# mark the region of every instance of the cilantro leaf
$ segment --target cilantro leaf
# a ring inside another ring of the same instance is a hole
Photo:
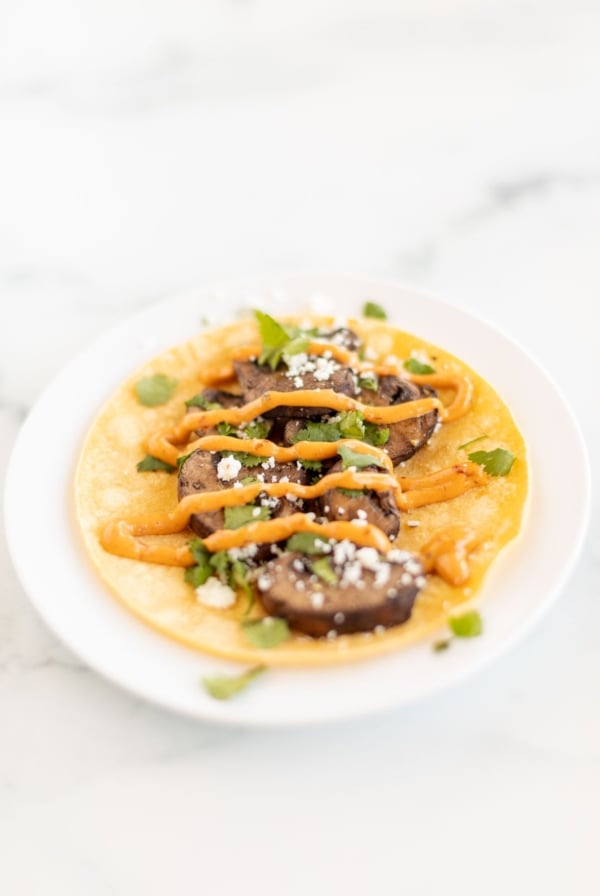
[[[298,463],[299,462],[302,467],[308,471],[316,472],[318,473],[322,471],[323,466],[322,461],[317,460],[313,460],[299,459]]]
[[[247,438],[256,439],[264,439],[269,433],[272,424],[268,421],[255,419],[246,426],[244,433]]]
[[[136,468],[138,472],[161,471],[169,473],[173,473],[176,468],[170,464],[163,461],[162,460],[151,455],[146,455],[141,461],[137,463]]]
[[[262,456],[243,452],[234,452],[228,451],[226,452],[222,452],[222,456],[231,456],[238,460],[242,465],[249,468],[258,466],[266,461],[268,459]]]
[[[460,446],[458,446],[458,450],[464,450],[469,447],[483,440],[488,438],[487,433],[482,435],[474,438],[468,441]]]
[[[498,448],[492,451],[480,451],[474,452],[468,455],[468,459],[473,462],[481,465],[488,474],[492,476],[506,476],[511,470],[516,458],[510,451],[502,448]]]
[[[362,313],[364,317],[385,320],[387,319],[387,314],[381,305],[371,301],[367,301],[363,306]]]
[[[267,364],[275,371],[284,353],[295,354],[306,350],[310,343],[310,337],[296,327],[287,327],[281,324],[269,315],[256,309],[255,316],[258,324],[262,347],[261,355],[259,357],[259,364]]]
[[[364,420],[360,411],[354,411],[344,412],[340,415],[339,428],[343,438],[347,438],[362,439],[365,432]]]
[[[383,468],[384,464],[377,458],[371,455],[355,452],[346,445],[341,445],[338,452],[342,460],[342,470],[345,470],[352,466],[361,469],[372,465]]]
[[[298,532],[291,536],[286,543],[286,550],[291,552],[296,551],[308,555],[324,554],[329,552],[328,548],[330,547],[327,541],[317,534],[312,532]]]
[[[354,498],[361,497],[363,494],[362,490],[356,489],[352,489],[338,488],[337,490],[346,496],[350,498]]]
[[[186,582],[196,588],[204,584],[213,573],[212,567],[208,563],[204,565],[198,565],[190,567],[185,570],[184,579]]]
[[[420,361],[417,358],[411,357],[404,362],[404,368],[411,373],[418,375],[426,375],[436,373],[435,369],[428,364]]]
[[[237,427],[232,424],[224,421],[217,424],[217,431],[220,435],[227,436],[237,434]]]
[[[296,435],[291,438],[292,443],[294,444],[300,441],[309,441],[332,442],[341,439],[341,431],[338,423],[314,422],[308,421],[305,427],[299,431]]]
[[[264,521],[269,519],[271,515],[268,507],[258,506],[248,504],[229,507],[226,507],[224,512],[226,529],[236,529],[253,522]]]
[[[203,393],[198,393],[186,401],[185,402],[186,407],[198,407],[204,410],[212,410],[219,409],[223,406],[219,402],[213,401],[209,401]]]
[[[177,386],[177,380],[169,377],[165,374],[159,373],[152,376],[141,379],[136,385],[135,389],[137,397],[140,403],[149,407],[153,407],[164,404],[170,400]]]
[[[311,565],[313,573],[323,580],[326,584],[333,585],[338,585],[339,579],[334,571],[330,560],[326,555],[313,561]]]
[[[268,616],[257,620],[243,620],[241,624],[242,629],[247,640],[254,646],[261,649],[271,649],[288,640],[291,635],[287,621],[281,618]]]
[[[177,458],[177,467],[178,471],[181,470],[182,465],[184,464],[186,460],[190,457],[193,452],[191,452]]]
[[[188,543],[188,547],[192,555],[196,565],[185,570],[184,580],[195,588],[205,583],[209,577],[213,574],[213,567],[211,562],[212,556],[201,539],[197,538]]]
[[[211,697],[220,700],[228,700],[245,689],[249,685],[252,680],[265,671],[266,667],[258,665],[239,675],[233,676],[227,676],[219,675],[207,676],[203,678],[204,687]]]
[[[377,374],[374,372],[365,373],[359,375],[358,380],[358,384],[359,388],[371,391],[377,391],[379,384]]]
[[[482,620],[479,611],[473,610],[464,613],[458,616],[451,616],[449,620],[449,625],[453,633],[456,637],[467,638],[476,637],[482,634],[483,628]]]
[[[390,435],[390,431],[389,427],[385,427],[365,421],[364,427],[365,427],[364,441],[376,447],[384,446],[389,441]]]

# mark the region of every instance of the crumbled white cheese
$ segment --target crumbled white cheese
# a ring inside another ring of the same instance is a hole
[[[272,586],[272,580],[267,574],[263,574],[258,577],[257,584],[258,589],[262,591],[266,591]]]
[[[273,456],[269,456],[261,465],[261,467],[265,470],[273,469],[275,465],[275,459]]]
[[[417,520],[408,520],[407,522],[407,526],[413,528],[418,527],[421,523]]]
[[[242,466],[241,462],[232,456],[224,456],[219,462],[217,466],[217,475],[220,480],[225,482],[233,480],[238,474]]]
[[[318,609],[322,608],[324,603],[324,597],[323,593],[319,592],[313,592],[310,596],[311,603],[314,609]]]
[[[199,586],[195,589],[197,598],[200,603],[209,607],[221,609],[232,607],[236,600],[236,596],[233,590],[227,585],[223,583],[216,577],[210,577],[204,584]]]

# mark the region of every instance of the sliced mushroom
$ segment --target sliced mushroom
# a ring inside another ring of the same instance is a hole
[[[391,458],[393,463],[397,464],[413,456],[429,439],[433,433],[438,419],[437,409],[423,415],[389,425],[390,435],[388,442],[383,446]],[[422,387],[396,376],[385,376],[380,378],[377,391],[362,389],[359,394],[358,399],[365,404],[380,406],[394,405],[436,395],[435,391],[427,387]]]
[[[318,512],[330,520],[337,521],[363,520],[381,529],[388,537],[393,539],[398,533],[400,526],[400,514],[392,491],[362,491],[356,494],[342,489],[336,488],[328,490],[317,502]],[[328,472],[333,474],[342,470],[342,462],[336,462]],[[365,468],[363,472],[370,472],[381,473],[381,469],[374,466]]]
[[[282,364],[275,372],[267,366],[248,361],[235,361],[234,367],[237,374],[245,403],[260,398],[268,391],[294,392],[300,389],[313,390],[329,389],[352,398],[355,394],[355,380],[351,369],[336,364],[330,376],[325,379],[317,379],[314,373],[305,373],[298,377],[290,377],[286,367]],[[264,416],[270,418],[278,418],[300,417],[304,418],[317,417],[327,413],[330,409],[326,407],[294,407],[280,406],[268,412]]]
[[[281,464],[269,462],[268,468],[263,469],[262,465],[251,467],[241,466],[235,477],[227,481],[221,480],[218,475],[218,465],[222,458],[220,454],[197,450],[184,461],[179,472],[178,481],[178,496],[180,500],[188,495],[197,494],[207,491],[217,491],[233,487],[235,482],[240,482],[246,478],[263,476],[265,482],[279,481],[286,476],[290,482],[305,484],[307,480],[306,471],[293,463]],[[224,527],[225,521],[223,509],[191,515],[190,526],[194,532],[203,538]],[[270,500],[274,506],[270,508],[272,517],[282,517],[298,511],[301,506],[298,502],[291,501],[286,498]],[[240,450],[243,450],[243,441],[240,441]],[[265,463],[270,459],[264,458]]]
[[[324,557],[330,558],[331,569],[338,580],[337,584],[328,583],[313,572],[316,557],[308,557],[298,552],[284,553],[263,566],[257,579],[260,600],[269,615],[285,618],[293,629],[315,637],[373,631],[379,627],[388,628],[406,622],[410,616],[418,593],[425,583],[422,564],[415,557],[398,551],[399,559],[394,563],[379,557],[368,569],[361,562],[361,551],[368,551],[371,562],[378,553],[369,548],[356,550],[353,560],[336,563],[335,549]]]

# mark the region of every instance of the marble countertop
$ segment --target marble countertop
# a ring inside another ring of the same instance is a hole
[[[49,378],[90,339],[130,312],[183,288],[244,274],[324,270],[368,273],[424,287],[497,324],[537,356],[557,380],[583,425],[592,458],[600,451],[597,419],[600,198],[599,6],[591,0],[549,0],[544,4],[427,0],[329,0],[293,4],[266,0],[71,2],[3,4],[0,31],[0,309],[0,469],[3,473],[20,422]],[[423,704],[364,722],[295,731],[226,730],[168,715],[119,691],[88,670],[52,637],[31,608],[0,540],[0,890],[8,896],[113,896],[178,892],[466,894],[597,894],[600,890],[597,841],[600,828],[600,561],[597,499],[586,551],[561,599],[524,642],[477,677]]]

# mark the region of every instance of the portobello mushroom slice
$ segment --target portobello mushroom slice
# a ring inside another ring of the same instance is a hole
[[[274,371],[267,366],[250,361],[234,361],[234,368],[239,380],[244,402],[250,402],[261,397],[268,391],[293,392],[301,389],[310,390],[328,389],[347,396],[354,397],[356,391],[354,377],[351,368],[339,365],[336,361],[327,361],[316,356],[312,359],[317,365],[324,361],[329,366],[292,376],[284,363]],[[303,418],[318,417],[331,411],[326,407],[292,407],[280,406],[264,414],[268,418]]]
[[[381,627],[388,628],[406,622],[410,616],[418,593],[425,583],[422,564],[415,556],[403,551],[392,551],[385,559],[372,548],[358,548],[349,542],[340,542],[330,547],[330,553],[317,558],[297,552],[284,553],[262,566],[256,581],[261,602],[269,615],[285,618],[293,629],[315,637],[373,631]],[[315,561],[327,559],[332,574],[331,581],[324,581],[315,571]]]
[[[319,329],[316,339],[325,341],[342,347],[352,351],[358,351],[363,345],[362,339],[354,331],[347,327],[337,327],[332,329]]]
[[[438,420],[438,410],[433,410],[424,415],[389,425],[390,437],[384,447],[395,465],[412,457],[429,439],[433,433]],[[357,399],[364,403],[377,406],[395,405],[426,397],[435,397],[436,391],[428,387],[422,387],[396,376],[384,376],[379,379],[377,391],[362,388]]]
[[[286,476],[290,482],[305,484],[307,480],[306,471],[293,463],[282,464],[274,462],[272,458],[264,458],[262,463],[252,467],[242,465],[236,470],[237,464],[225,465],[225,469],[219,465],[223,459],[221,454],[200,450],[196,450],[182,463],[178,476],[178,496],[179,500],[189,495],[210,491],[217,491],[233,487],[235,483],[250,477],[266,482],[280,481]],[[190,526],[197,535],[204,538],[216,531],[225,527],[225,514],[223,509],[195,514],[190,518]],[[302,502],[298,500],[294,501],[284,498],[279,499],[264,497],[265,505],[269,508],[271,518],[286,516],[302,508]],[[231,479],[222,479],[223,474],[229,475],[235,471]],[[257,506],[262,506],[260,497],[257,502]],[[243,441],[239,445],[243,449]]]
[[[360,519],[381,529],[390,539],[394,539],[398,533],[400,526],[400,514],[393,493],[389,491],[378,492],[374,491],[352,491],[336,488],[328,491],[317,500],[318,512],[330,520],[336,521],[340,520],[349,521],[356,519]],[[342,467],[341,462],[336,462],[327,473],[341,472]],[[382,473],[381,469],[375,466],[365,467],[364,472]]]

